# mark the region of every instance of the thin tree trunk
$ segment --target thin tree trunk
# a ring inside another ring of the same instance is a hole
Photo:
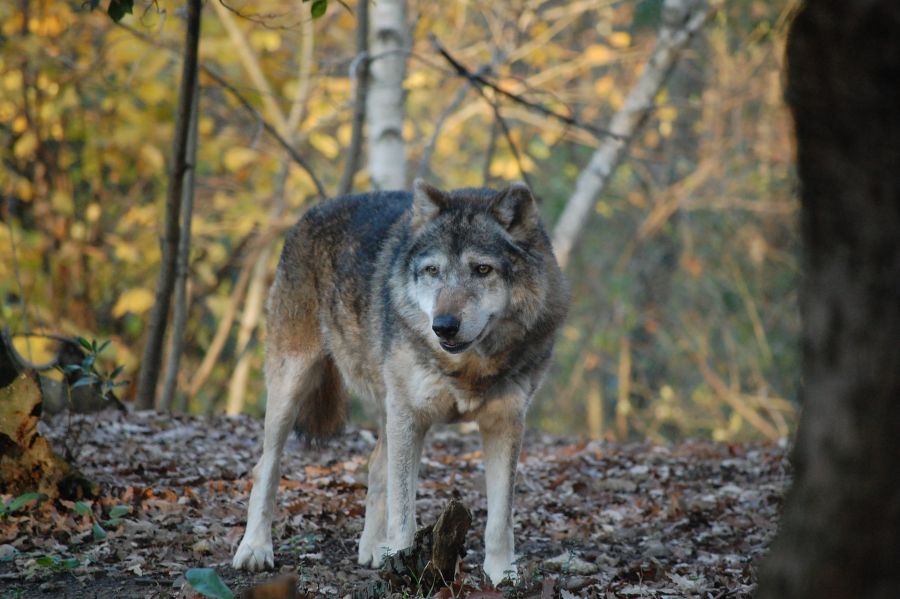
[[[369,84],[366,113],[368,128],[368,165],[371,184],[374,189],[403,189],[406,185],[406,167],[405,144],[403,137],[404,111],[404,84],[407,43],[406,0],[380,0],[372,7],[370,41]]]
[[[630,401],[632,369],[632,356],[629,335],[624,331],[620,341],[619,352],[619,359],[617,373],[617,400],[615,413],[617,440],[623,442],[627,440],[629,431],[628,418],[632,410]]]
[[[663,19],[656,46],[640,77],[629,93],[623,105],[614,116],[608,128],[610,135],[595,151],[588,164],[577,178],[575,191],[569,199],[553,231],[553,244],[558,262],[565,269],[572,251],[587,223],[597,197],[602,194],[635,134],[653,108],[656,96],[666,79],[681,51],[714,12],[717,5],[704,6],[703,0],[664,0]]]
[[[198,73],[198,52],[202,4],[200,0],[189,0],[185,47],[173,152],[172,169],[167,192],[161,266],[154,304],[148,323],[148,334],[142,360],[137,389],[136,404],[139,409],[149,409],[154,407],[156,391],[162,360],[162,351],[168,319],[171,297],[175,282],[177,252],[179,237],[179,219],[181,215],[181,201],[184,178],[187,168],[187,143],[190,124],[190,114]]]
[[[222,318],[219,323],[217,331],[207,349],[203,359],[191,380],[188,390],[189,397],[194,397],[203,386],[213,370],[230,335],[231,328],[237,313],[238,307],[249,282],[255,260],[262,248],[258,247],[248,254],[246,263],[243,265]]]
[[[187,151],[188,157],[188,170],[185,175],[182,198],[182,222],[179,240],[176,279],[173,323],[164,382],[157,408],[160,412],[170,411],[176,390],[181,358],[185,343],[185,334],[188,312],[187,284],[191,243],[191,228],[195,185],[199,91],[198,82],[195,78],[195,87],[191,109]]]
[[[805,270],[801,289],[803,410],[793,453],[795,476],[775,542],[760,572],[759,599],[842,598],[892,599],[900,596],[900,381],[900,93],[900,4],[894,0],[843,2],[808,0],[795,19],[788,39],[787,97],[795,120],[798,171],[801,182],[801,222]]]
[[[352,121],[352,131],[350,144],[347,150],[347,160],[338,189],[338,195],[344,195],[352,191],[354,177],[359,168],[359,162],[361,154],[366,107],[369,71],[368,63],[369,59],[368,30],[369,26],[368,7],[369,0],[360,0],[357,5],[356,15],[357,19],[356,30],[357,54],[352,63],[350,77],[355,82]]]

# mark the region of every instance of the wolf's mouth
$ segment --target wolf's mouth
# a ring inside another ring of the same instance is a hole
[[[439,342],[442,349],[452,354],[457,354],[462,352],[469,348],[472,344],[472,342],[467,342],[447,341],[443,340]]]

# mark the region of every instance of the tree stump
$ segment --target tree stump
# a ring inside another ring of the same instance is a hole
[[[0,492],[14,495],[37,490],[52,498],[77,499],[96,496],[97,492],[96,485],[87,479],[83,475],[55,453],[47,440],[38,433],[37,427],[42,411],[42,397],[38,377],[32,370],[21,373],[8,384],[0,389]]]
[[[423,528],[416,532],[413,546],[386,557],[379,574],[385,583],[376,583],[354,593],[353,599],[377,599],[384,596],[390,592],[402,589],[411,589],[424,596],[429,596],[438,590],[452,583],[455,579],[458,559],[465,555],[465,538],[472,521],[472,514],[462,502],[456,499],[451,499],[434,524]]]

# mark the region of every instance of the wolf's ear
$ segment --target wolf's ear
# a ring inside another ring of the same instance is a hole
[[[448,199],[444,193],[436,188],[429,185],[421,178],[417,178],[414,182],[413,187],[412,216],[412,229],[418,229],[436,216],[440,211],[446,207]]]
[[[535,200],[530,190],[526,184],[521,182],[517,182],[512,184],[506,189],[499,192],[491,202],[491,211],[495,218],[514,238],[525,234],[537,227],[539,220],[538,212]]]

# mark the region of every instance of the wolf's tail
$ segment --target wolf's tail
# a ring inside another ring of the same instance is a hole
[[[339,371],[332,357],[326,354],[309,370],[307,383],[300,392],[298,416],[295,425],[295,430],[307,439],[316,440],[332,437],[341,432],[347,417],[347,394]]]

